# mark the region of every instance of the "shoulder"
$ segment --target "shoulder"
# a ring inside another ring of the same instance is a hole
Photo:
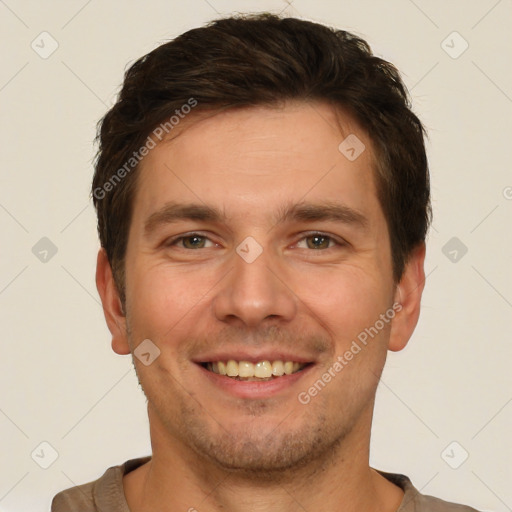
[[[416,512],[479,512],[475,509],[465,505],[445,501],[438,498],[426,495],[422,495],[418,493],[418,495],[415,500],[415,507],[413,510]]]
[[[108,510],[111,512],[123,512],[128,510],[124,494],[123,483],[123,476],[133,470],[150,460],[151,457],[140,458],[128,460],[124,464],[108,468],[100,478],[94,481],[80,485],[75,486],[60,492],[53,498],[51,506],[51,512],[95,512]]]
[[[406,475],[379,471],[377,472],[399,487],[404,491],[404,496],[401,504],[397,512],[479,512],[475,509],[465,505],[446,501],[432,496],[421,494],[413,485],[410,479]]]
[[[96,507],[94,501],[93,492],[96,481],[70,488],[60,492],[53,498],[51,506],[51,512],[96,512]]]

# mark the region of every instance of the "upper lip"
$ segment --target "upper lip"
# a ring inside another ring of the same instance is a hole
[[[271,362],[280,360],[284,362],[289,361],[303,363],[309,363],[314,362],[314,358],[297,354],[293,354],[280,350],[250,351],[246,349],[232,349],[202,354],[192,359],[195,363],[201,363],[223,361],[233,360],[238,361],[246,361],[254,363],[265,361],[269,361]]]

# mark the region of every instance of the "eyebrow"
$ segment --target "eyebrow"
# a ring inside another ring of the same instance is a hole
[[[332,221],[355,225],[366,229],[369,225],[368,218],[363,215],[360,211],[341,203],[328,201],[320,203],[299,203],[290,205],[282,209],[276,220],[276,224],[293,221],[313,222],[314,221]]]
[[[144,225],[144,231],[148,236],[160,226],[184,220],[219,222],[225,219],[225,215],[215,208],[207,205],[190,203],[186,204],[171,202],[165,204],[162,208],[151,214],[146,221]]]
[[[287,222],[300,221],[304,222],[325,221],[339,222],[360,227],[366,229],[369,224],[367,217],[357,210],[341,203],[333,202],[323,202],[321,203],[297,203],[283,207],[273,219],[273,225]],[[169,202],[148,217],[144,225],[144,234],[149,235],[161,226],[185,220],[219,223],[226,220],[226,215],[217,208],[203,204]]]

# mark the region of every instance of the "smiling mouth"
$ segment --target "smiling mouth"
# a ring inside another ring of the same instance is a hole
[[[271,380],[296,373],[301,371],[312,363],[302,363],[291,361],[284,361],[278,360],[271,362],[267,360],[256,362],[228,360],[228,361],[205,362],[201,364],[205,369],[213,373],[231,378],[235,380],[246,381],[266,381]]]

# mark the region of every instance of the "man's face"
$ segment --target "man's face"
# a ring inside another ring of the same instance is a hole
[[[148,400],[152,429],[161,437],[223,467],[250,470],[284,469],[321,456],[348,436],[368,435],[375,391],[386,356],[391,325],[389,321],[356,350],[352,342],[391,309],[395,299],[388,228],[376,195],[372,169],[370,140],[349,117],[342,117],[343,135],[331,108],[323,104],[293,103],[281,109],[259,107],[216,114],[194,123],[191,115],[186,130],[172,140],[159,144],[144,160],[138,182],[126,256],[127,338],[132,351],[146,338],[159,348],[160,354],[148,367],[135,358],[138,375]],[[246,380],[213,372],[222,372],[228,360],[228,373],[251,372],[251,366],[239,361],[251,362],[263,376],[269,371],[279,374],[295,362],[294,374]],[[367,147],[354,161],[337,149],[348,134],[355,134]],[[307,392],[317,381],[317,392]],[[353,358],[343,357],[352,348]]]

